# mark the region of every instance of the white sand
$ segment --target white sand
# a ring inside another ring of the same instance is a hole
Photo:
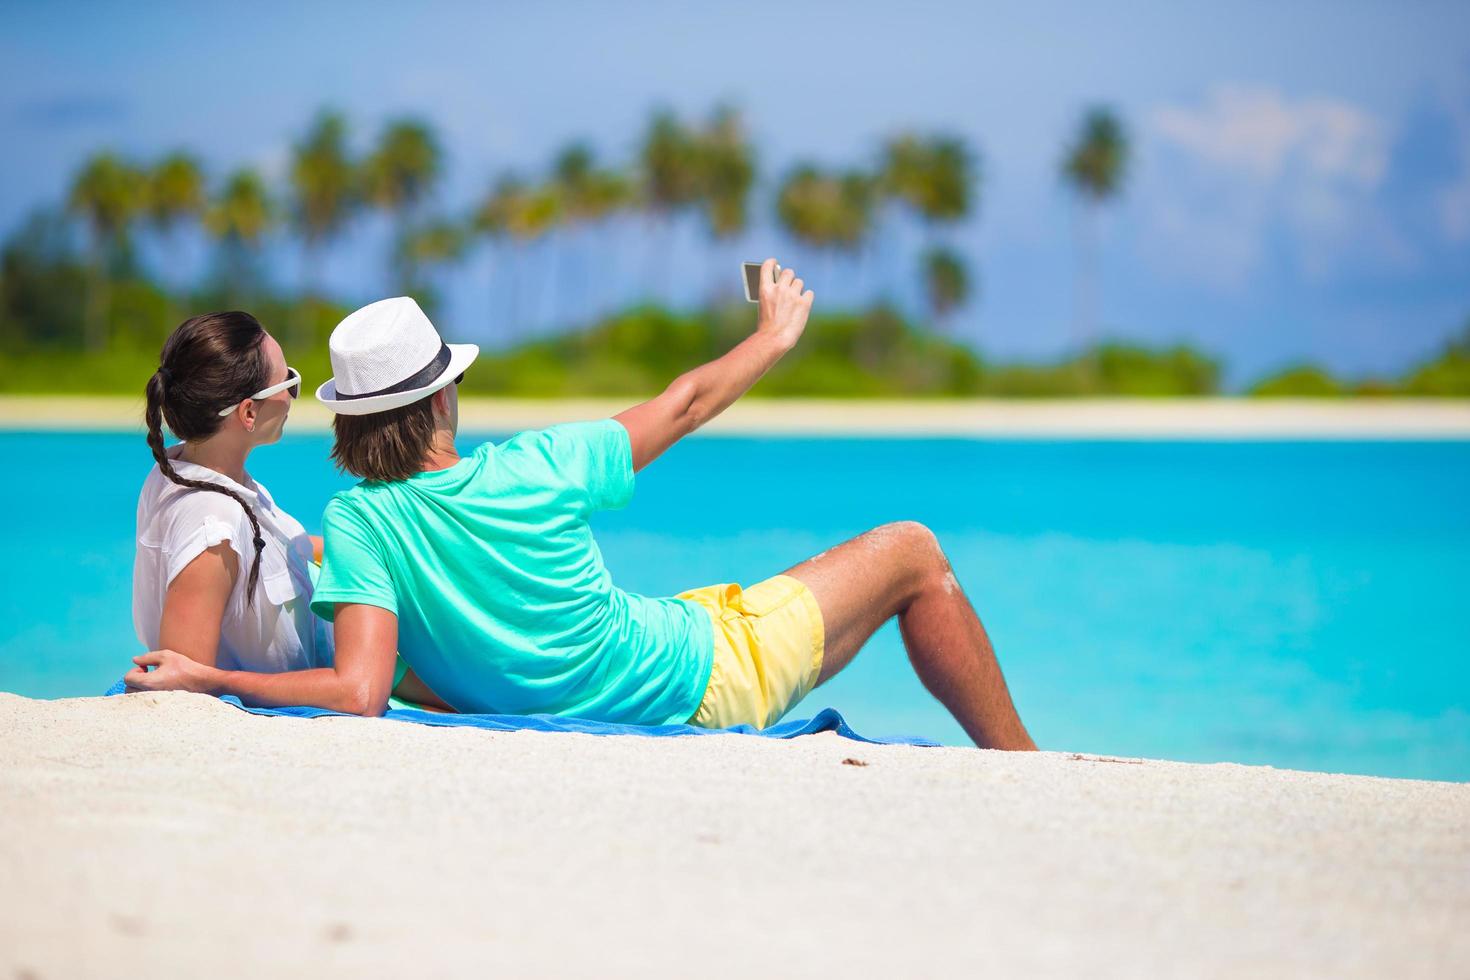
[[[1361,399],[1347,400],[1147,399],[1039,401],[968,399],[922,400],[848,400],[744,398],[700,430],[699,435],[767,434],[772,435],[940,435],[1041,438],[1281,438],[1470,439],[1470,400]],[[49,397],[0,396],[0,430],[94,429],[141,432],[142,398],[53,396]],[[513,399],[468,399],[461,405],[461,425],[465,430],[512,432],[566,421],[607,417],[632,406],[637,398],[555,400]],[[308,397],[294,405],[289,430],[296,432],[326,431],[331,416]]]
[[[1470,785],[1323,775],[1261,768],[863,745],[826,735],[786,743],[734,736],[664,740],[430,729],[381,720],[257,718],[204,696],[168,694],[47,702],[0,696],[0,977],[384,974],[492,976],[1020,976],[1466,976],[1470,971]]]

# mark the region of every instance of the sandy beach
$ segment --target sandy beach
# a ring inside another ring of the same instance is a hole
[[[174,693],[43,702],[0,693],[0,977],[384,974],[388,975],[835,976],[1465,976],[1470,958],[1470,785],[1314,774],[1252,767],[1109,759],[1063,752],[1015,755],[967,749],[870,746],[822,734],[784,743],[734,735],[670,740],[432,729],[383,720],[259,718],[205,696]]]
[[[1046,401],[967,399],[931,400],[856,400],[744,398],[700,430],[698,435],[914,435],[1036,438],[1345,439],[1470,439],[1470,401],[1398,399],[1367,400],[1129,399]],[[77,429],[142,432],[142,398],[63,396],[0,396],[0,431]],[[608,417],[638,402],[637,398],[612,399],[466,399],[461,405],[461,427],[467,431],[513,432],[567,421]],[[289,432],[328,431],[331,415],[307,397],[293,406]]]

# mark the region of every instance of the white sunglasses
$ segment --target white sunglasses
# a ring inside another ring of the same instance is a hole
[[[286,380],[256,392],[239,402],[233,404],[219,411],[218,415],[223,418],[235,411],[246,400],[258,400],[266,398],[289,388],[294,388],[289,395],[293,399],[299,396],[301,376],[297,370],[288,366]]]

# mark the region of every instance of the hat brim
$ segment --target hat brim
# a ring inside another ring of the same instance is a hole
[[[316,390],[316,399],[333,413],[345,415],[366,415],[386,411],[405,406],[426,398],[449,384],[475,361],[479,353],[479,346],[472,344],[446,344],[451,353],[450,362],[439,377],[427,385],[414,389],[362,398],[343,399],[337,395],[334,378],[329,379]]]

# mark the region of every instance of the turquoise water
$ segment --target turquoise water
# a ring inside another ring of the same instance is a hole
[[[660,595],[714,582],[759,580],[879,523],[901,519],[922,520],[937,532],[964,587],[989,629],[1023,716],[1043,748],[1425,778],[1470,780],[1470,443],[1250,443],[987,441],[956,439],[781,439],[696,437],[681,444],[640,474],[632,506],[594,518],[598,540],[617,584],[630,591]],[[4,433],[0,512],[6,514],[0,617],[0,689],[43,698],[97,694],[119,675],[137,648],[130,622],[130,584],[136,492],[152,461],[140,436]],[[835,705],[863,732],[925,734],[962,745],[963,734],[913,677],[892,622],[876,635],[849,671],[809,697],[798,713]],[[326,462],[327,436],[301,436],[255,454],[250,469],[313,531],[328,493],[347,484]]]

